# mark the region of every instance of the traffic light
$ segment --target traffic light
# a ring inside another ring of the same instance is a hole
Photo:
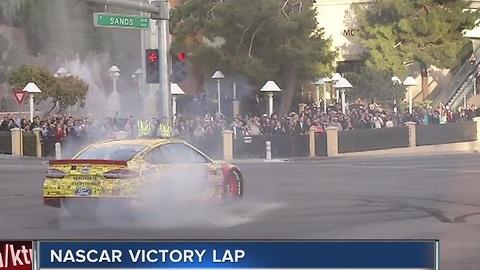
[[[172,82],[175,83],[179,83],[183,81],[187,76],[187,71],[186,54],[182,52],[178,53],[177,52],[173,52],[171,53],[172,61]]]
[[[146,83],[149,84],[155,84],[159,83],[159,60],[158,49],[146,49]]]

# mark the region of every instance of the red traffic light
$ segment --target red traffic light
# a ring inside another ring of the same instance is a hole
[[[156,62],[156,61],[158,57],[157,58],[157,54],[153,53],[150,53],[148,56],[148,59],[152,62]]]
[[[179,61],[184,61],[186,56],[185,53],[178,53],[177,58]]]

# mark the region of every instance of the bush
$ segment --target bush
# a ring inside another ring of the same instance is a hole
[[[23,155],[26,156],[35,157],[36,155],[36,137],[34,133],[25,133],[23,136]]]

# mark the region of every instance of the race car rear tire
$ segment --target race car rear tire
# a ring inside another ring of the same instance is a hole
[[[242,174],[237,170],[233,169],[235,170],[230,171],[225,179],[225,189],[224,194],[225,194],[224,198],[228,201],[229,201],[233,202],[243,198],[244,187],[244,183]]]

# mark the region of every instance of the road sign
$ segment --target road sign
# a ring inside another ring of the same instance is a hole
[[[27,91],[19,90],[13,90],[13,94],[16,101],[18,105],[18,106],[22,106],[26,98],[28,93]]]
[[[150,29],[150,18],[142,16],[135,16],[119,14],[98,13],[94,13],[93,16],[94,22],[94,26],[97,27],[117,28],[136,29]]]

